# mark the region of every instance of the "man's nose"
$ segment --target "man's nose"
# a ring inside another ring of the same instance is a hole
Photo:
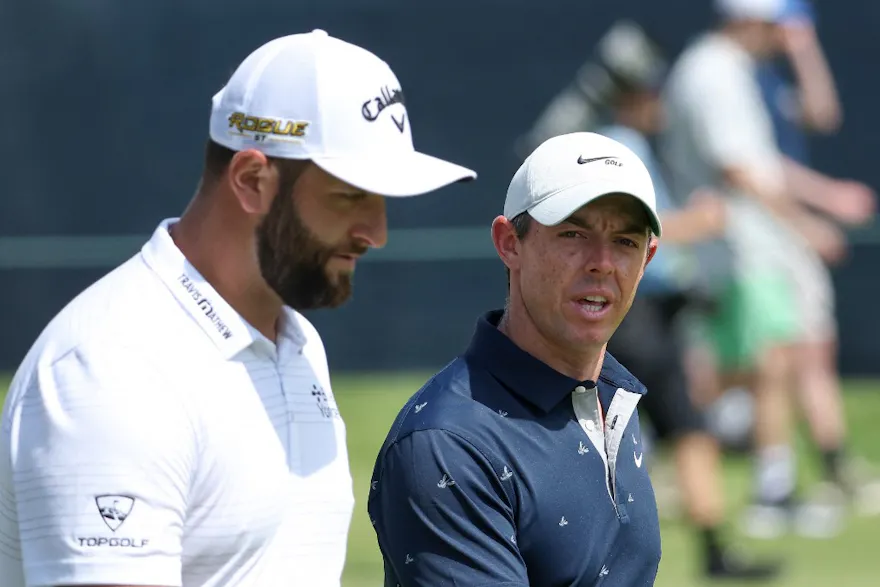
[[[593,239],[587,244],[588,250],[585,268],[587,272],[597,274],[607,275],[613,273],[614,269],[612,245],[611,243],[601,241],[598,239]]]
[[[358,222],[354,227],[352,233],[352,237],[366,246],[373,248],[383,248],[387,242],[388,233],[387,226],[387,216],[385,198],[380,196],[371,196],[371,201],[364,208],[363,213]]]

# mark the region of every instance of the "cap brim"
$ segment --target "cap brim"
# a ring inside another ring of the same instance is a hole
[[[412,151],[374,157],[316,157],[312,159],[314,163],[330,174],[360,189],[387,197],[407,197],[421,195],[457,182],[475,179],[477,175],[474,171],[423,153]]]
[[[601,197],[616,194],[625,194],[633,196],[642,203],[648,216],[652,231],[656,236],[660,237],[662,229],[659,217],[648,202],[654,199],[647,194],[642,194],[640,189],[616,184],[593,185],[577,185],[552,195],[537,204],[527,211],[537,221],[546,226],[554,226],[561,223],[583,206]]]

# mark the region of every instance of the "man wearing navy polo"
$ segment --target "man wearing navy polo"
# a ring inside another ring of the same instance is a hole
[[[377,459],[372,480],[368,508],[385,564],[385,585],[405,587],[450,585],[523,587],[528,586],[642,586],[654,584],[661,553],[656,501],[646,467],[636,408],[646,389],[604,349],[629,309],[646,266],[655,253],[660,230],[651,178],[643,163],[626,146],[598,134],[580,132],[554,137],[541,144],[524,162],[509,185],[503,214],[494,220],[490,234],[510,277],[506,308],[481,316],[468,349],[437,374],[407,402],[394,422]]]

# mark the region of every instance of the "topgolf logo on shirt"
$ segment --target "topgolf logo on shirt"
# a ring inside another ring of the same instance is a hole
[[[134,505],[135,499],[129,496],[115,495],[100,495],[95,498],[96,505],[106,525],[114,532],[121,526],[130,514]]]
[[[184,273],[179,276],[178,280],[190,296],[195,300],[198,307],[208,318],[224,339],[229,339],[234,335],[228,327],[217,314],[212,304],[200,291],[195,285],[192,279]]]
[[[95,497],[95,503],[103,521],[114,534],[130,516],[135,504],[135,498],[126,495],[104,494]],[[110,536],[103,536],[76,537],[81,548],[133,548],[138,549],[148,547],[149,539],[138,539],[126,537]]]

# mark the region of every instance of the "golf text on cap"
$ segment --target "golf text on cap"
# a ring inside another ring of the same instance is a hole
[[[211,303],[195,286],[191,279],[184,272],[178,279],[184,288],[197,303],[197,305],[213,324],[224,339],[228,339],[232,337],[232,332],[220,318],[215,311]]]
[[[235,112],[229,116],[229,127],[235,127],[240,135],[249,132],[255,133],[254,139],[258,141],[265,141],[267,137],[273,140],[284,140],[275,137],[304,137],[309,123],[305,121],[298,121],[255,116],[240,112]],[[268,135],[277,135],[272,138]]]
[[[380,89],[380,95],[363,102],[361,113],[367,121],[372,122],[376,120],[383,111],[390,106],[398,103],[405,106],[405,101],[403,93],[400,88],[394,89],[390,89],[386,86]],[[405,112],[399,121],[392,113],[391,117],[400,132],[404,132],[406,117]]]

